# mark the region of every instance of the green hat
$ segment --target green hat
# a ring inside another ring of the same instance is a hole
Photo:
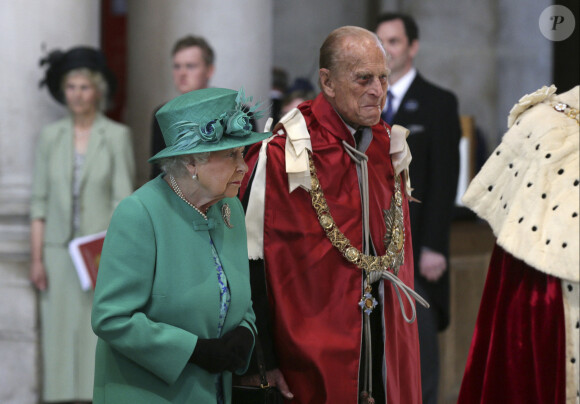
[[[155,113],[167,147],[149,159],[150,163],[162,158],[188,154],[216,151],[249,145],[260,141],[272,135],[271,132],[258,133],[252,131],[251,117],[258,119],[262,116],[262,111],[256,111],[260,104],[251,107],[247,104],[252,101],[252,97],[246,98],[242,88],[239,92],[230,89],[218,88],[207,88],[190,92],[177,97],[167,103]]]

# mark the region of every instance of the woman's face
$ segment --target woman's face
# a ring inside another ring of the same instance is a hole
[[[248,169],[243,157],[244,146],[220,151],[211,152],[207,162],[195,165],[195,171],[200,189],[200,197],[205,200],[216,201],[223,199],[237,196],[242,180]]]
[[[83,115],[93,113],[97,111],[97,107],[100,96],[97,89],[90,79],[84,74],[79,73],[69,75],[66,80],[64,86],[64,93],[67,107],[75,115]]]

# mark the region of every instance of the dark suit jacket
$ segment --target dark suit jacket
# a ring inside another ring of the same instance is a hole
[[[459,167],[459,142],[461,134],[457,99],[452,93],[434,85],[417,74],[402,101],[394,117],[394,123],[402,125],[411,131],[407,140],[412,154],[410,169],[411,185],[414,190],[412,195],[422,203],[410,203],[411,226],[415,266],[415,282],[419,282],[427,294],[427,298],[437,316],[438,328],[442,331],[449,323],[449,270],[445,271],[444,275],[436,282],[430,282],[420,275],[418,266],[421,248],[425,247],[443,254],[448,258],[449,252],[449,231],[456,192]]]

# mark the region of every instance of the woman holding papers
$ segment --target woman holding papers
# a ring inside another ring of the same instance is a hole
[[[156,114],[167,147],[150,159],[161,166],[162,173],[120,203],[113,216],[104,243],[95,292],[92,320],[93,329],[98,336],[94,398],[94,404],[165,403],[231,403],[232,372],[242,373],[247,367],[254,342],[253,328],[255,316],[252,308],[244,214],[237,196],[241,182],[248,169],[243,158],[244,146],[263,140],[271,134],[252,132],[251,117],[258,118],[253,107],[246,113],[248,101],[242,92],[219,88],[209,88],[183,94],[164,105]]]
[[[72,239],[106,230],[116,204],[133,191],[134,161],[129,128],[108,119],[101,113],[115,84],[114,77],[107,67],[102,52],[91,48],[77,47],[66,52],[54,51],[41,62],[48,65],[44,81],[53,97],[68,108],[68,116],[45,127],[38,140],[31,198],[31,257],[30,278],[33,284],[40,292],[40,310],[43,362],[43,402],[90,402],[92,397],[96,337],[89,326],[93,291],[83,291],[66,246]]]

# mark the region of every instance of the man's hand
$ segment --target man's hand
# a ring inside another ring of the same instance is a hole
[[[419,266],[420,273],[429,281],[434,282],[438,280],[442,276],[446,269],[447,265],[446,261],[445,256],[439,253],[426,248],[423,248],[421,252]]]
[[[291,400],[294,396],[289,390],[289,388],[280,370],[277,368],[266,372],[267,379],[270,386],[276,386],[281,393],[286,399]],[[253,375],[246,375],[241,377],[240,381],[241,385],[252,386],[260,386],[260,377],[257,373]]]

